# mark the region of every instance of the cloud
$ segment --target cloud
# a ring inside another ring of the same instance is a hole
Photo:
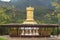
[[[12,0],[0,0],[6,2],[10,2]]]

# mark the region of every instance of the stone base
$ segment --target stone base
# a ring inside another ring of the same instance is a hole
[[[37,24],[37,22],[33,20],[27,20],[22,24]]]

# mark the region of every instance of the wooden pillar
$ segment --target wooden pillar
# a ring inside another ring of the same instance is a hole
[[[56,27],[57,29],[57,37],[58,35],[58,27]]]

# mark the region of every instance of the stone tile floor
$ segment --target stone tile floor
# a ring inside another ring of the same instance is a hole
[[[36,37],[29,37],[31,38],[27,37],[23,38],[25,37],[14,37],[4,36],[0,36],[0,38],[4,38],[10,40],[60,40],[60,37],[52,37],[46,38],[47,37],[42,37],[36,38],[38,37],[34,38]]]

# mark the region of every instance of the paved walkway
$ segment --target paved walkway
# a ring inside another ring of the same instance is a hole
[[[57,40],[59,39],[55,39],[53,38],[54,39],[48,38],[11,38],[8,40]]]
[[[60,40],[59,38],[54,38],[56,37],[52,38],[54,37],[50,38],[48,38],[44,37],[46,38],[40,38],[42,37],[39,38],[35,37],[37,38],[33,37],[30,38],[26,37],[28,38],[24,37],[26,38],[22,37],[14,37],[4,36],[0,36],[0,38],[4,38],[10,40]]]

